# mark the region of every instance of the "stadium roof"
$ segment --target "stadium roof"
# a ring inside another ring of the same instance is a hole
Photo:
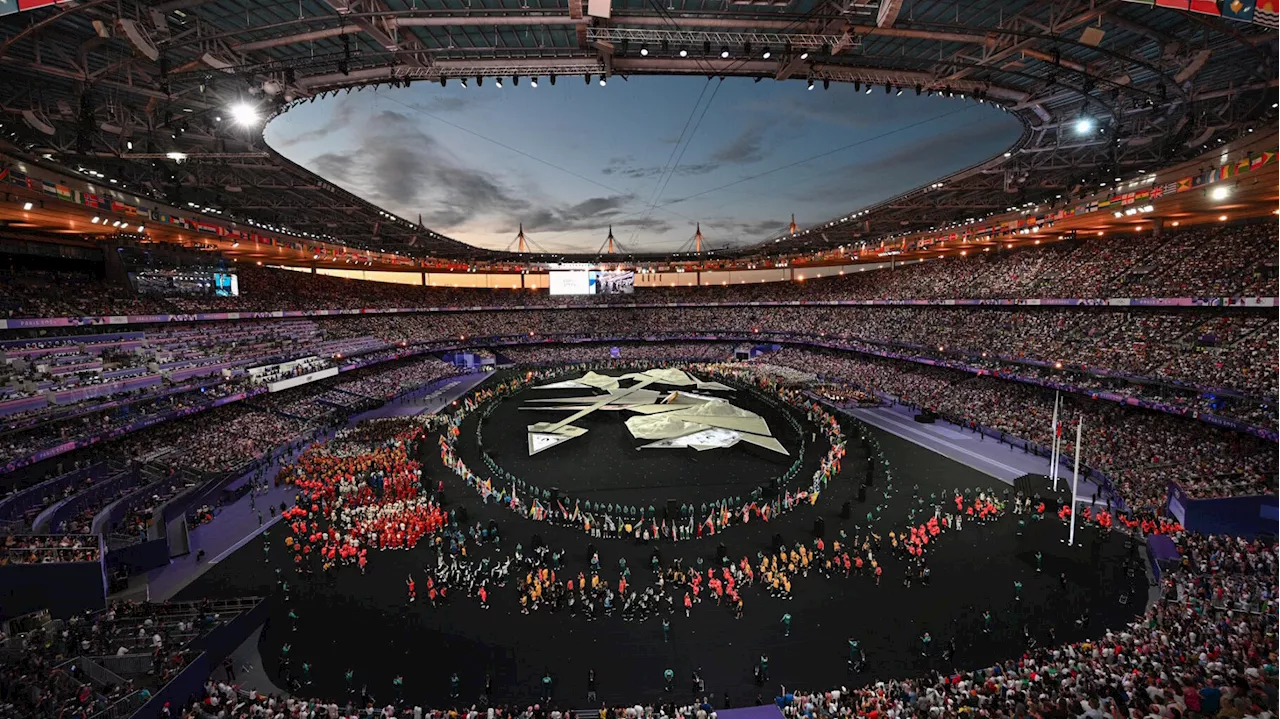
[[[391,215],[285,159],[262,142],[261,127],[243,128],[230,121],[229,107],[248,98],[270,114],[333,92],[371,85],[496,76],[690,74],[859,83],[870,91],[936,93],[999,105],[1022,120],[1024,133],[1010,153],[872,207],[850,207],[848,217],[822,219],[823,232],[768,242],[768,252],[809,250],[937,227],[1064,195],[1186,159],[1266,123],[1274,126],[1277,77],[1276,30],[1259,25],[1119,0],[1005,1],[880,0],[876,2],[648,0],[536,0],[172,0],[150,4],[129,0],[84,0],[0,17],[4,140],[33,157],[103,173],[176,205],[214,206],[237,218],[296,229],[357,247],[463,259],[500,258]],[[761,243],[736,254],[763,251]]]

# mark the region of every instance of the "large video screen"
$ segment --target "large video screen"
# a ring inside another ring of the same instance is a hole
[[[231,297],[238,296],[238,275],[226,273],[214,273],[213,277],[214,281],[214,288],[216,296],[227,297]]]
[[[549,274],[549,287],[551,295],[584,295],[593,294],[590,279],[590,273],[585,270],[551,270]]]
[[[145,270],[129,274],[130,280],[139,294],[149,296],[218,296],[222,297],[239,296],[238,278],[237,274],[199,270]]]
[[[549,270],[549,287],[551,295],[629,294],[634,291],[634,272],[624,271],[565,270]]]
[[[634,290],[634,272],[628,271],[602,271],[593,273],[595,277],[595,294],[632,294]]]

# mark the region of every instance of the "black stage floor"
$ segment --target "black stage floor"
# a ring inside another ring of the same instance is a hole
[[[557,488],[570,497],[598,502],[661,508],[668,499],[696,505],[729,497],[748,497],[752,490],[787,472],[802,444],[798,431],[782,415],[791,409],[764,402],[753,390],[738,388],[733,392],[700,392],[704,395],[721,397],[742,408],[760,415],[790,455],[784,455],[743,442],[727,450],[638,449],[650,441],[634,439],[623,422],[634,414],[626,411],[600,410],[573,422],[588,431],[586,435],[531,456],[527,452],[526,427],[532,423],[561,421],[571,413],[566,411],[534,411],[521,408],[541,405],[530,400],[560,398],[575,401],[594,396],[589,390],[547,390],[530,388],[501,402],[483,424],[485,447],[496,464],[513,475],[541,488]],[[804,442],[803,476],[812,476],[828,446],[823,441],[810,441],[811,435]],[[664,392],[680,388],[652,384],[651,389]],[[804,416],[797,412],[795,418],[803,422]]]
[[[368,576],[349,566],[326,578],[296,578],[278,527],[272,532],[270,558],[264,561],[263,538],[256,538],[198,579],[178,598],[270,596],[270,618],[260,646],[267,671],[278,678],[280,646],[289,642],[295,675],[303,662],[311,663],[312,684],[298,693],[341,702],[346,693],[344,671],[354,668],[356,689],[365,684],[380,703],[393,700],[392,677],[404,676],[404,698],[437,707],[452,705],[449,676],[456,671],[462,680],[460,702],[476,702],[488,672],[493,678],[493,701],[535,703],[544,671],[553,675],[555,705],[585,709],[587,670],[597,670],[600,702],[619,703],[663,700],[663,669],[672,668],[678,678],[673,699],[690,699],[690,674],[699,667],[716,707],[727,692],[734,707],[773,697],[781,687],[818,690],[955,668],[973,668],[1016,657],[1026,649],[1025,630],[1043,645],[1052,626],[1060,642],[1085,638],[1122,624],[1142,610],[1147,584],[1140,565],[1131,576],[1124,566],[1132,554],[1120,534],[1105,536],[1091,527],[1077,531],[1083,546],[1066,548],[1066,527],[1052,514],[1017,536],[1017,518],[1008,514],[986,527],[970,524],[930,542],[931,585],[902,586],[905,563],[886,548],[878,555],[886,571],[879,587],[871,576],[796,578],[792,600],[774,599],[758,585],[744,589],[745,615],[742,621],[708,601],[694,607],[692,619],[679,610],[671,618],[670,640],[665,642],[660,619],[629,623],[616,616],[590,621],[561,612],[521,614],[514,584],[492,591],[489,611],[462,595],[435,609],[422,599],[410,606],[406,601],[406,576],[435,561],[433,549],[371,553]],[[862,467],[855,439],[844,471],[815,507],[805,506],[771,522],[734,526],[712,539],[662,545],[663,557],[712,563],[719,540],[735,558],[767,549],[775,532],[788,542],[811,541],[814,518],[825,518],[828,544],[843,529],[853,536],[866,521],[867,504],[858,504],[855,493]],[[886,498],[883,479],[875,485],[871,501],[885,508],[874,529],[883,535],[907,527],[909,511],[928,512],[931,494],[948,503],[959,488],[1004,488],[1000,482],[894,436],[873,429],[894,469],[894,487]],[[427,470],[432,482],[443,479],[451,502],[465,506],[473,521],[499,521],[505,533],[500,550],[491,544],[471,552],[471,559],[509,554],[517,541],[529,550],[533,533],[540,533],[550,547],[570,550],[565,568],[574,574],[587,569],[586,538],[578,529],[549,526],[482,502],[434,461]],[[617,582],[617,559],[624,556],[633,569],[632,585],[646,586],[650,548],[619,540],[597,540],[606,579]],[[869,660],[865,673],[850,676],[846,664],[849,637],[857,637]],[[717,473],[711,459],[680,469],[692,484]],[[753,682],[753,670],[762,651],[769,654],[770,679],[762,688]],[[919,637],[926,630],[934,637],[932,658],[921,657]],[[937,656],[953,635],[959,650],[947,665]],[[278,566],[291,589],[288,601],[275,580]],[[983,610],[994,613],[992,633],[981,632]],[[841,503],[853,499],[853,519],[840,519]],[[794,617],[790,637],[783,637],[782,614]],[[1014,601],[1014,580],[1024,584],[1022,601]],[[480,465],[474,448],[463,456],[472,467]],[[1043,573],[1036,573],[1034,554],[1043,552]],[[291,632],[290,609],[298,614],[297,630]],[[602,461],[587,454],[585,461],[602,468]],[[911,496],[917,484],[925,506]],[[1089,621],[1076,624],[1087,609]]]

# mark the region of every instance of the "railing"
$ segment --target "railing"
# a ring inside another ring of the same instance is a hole
[[[145,705],[146,701],[140,691],[135,691],[105,708],[100,712],[90,715],[89,719],[130,719],[140,709]]]

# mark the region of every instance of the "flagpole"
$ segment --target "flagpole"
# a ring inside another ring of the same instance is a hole
[[[1056,494],[1058,487],[1058,469],[1059,435],[1058,431],[1060,395],[1058,391],[1055,391],[1055,402],[1051,430],[1051,461],[1050,474],[1053,485],[1053,490]]]
[[[1073,546],[1076,521],[1076,514],[1078,495],[1078,484],[1080,465],[1081,442],[1083,418],[1081,415],[1078,419],[1075,449],[1075,457],[1072,490],[1072,500],[1070,516],[1070,525],[1068,543],[1069,546]]]

